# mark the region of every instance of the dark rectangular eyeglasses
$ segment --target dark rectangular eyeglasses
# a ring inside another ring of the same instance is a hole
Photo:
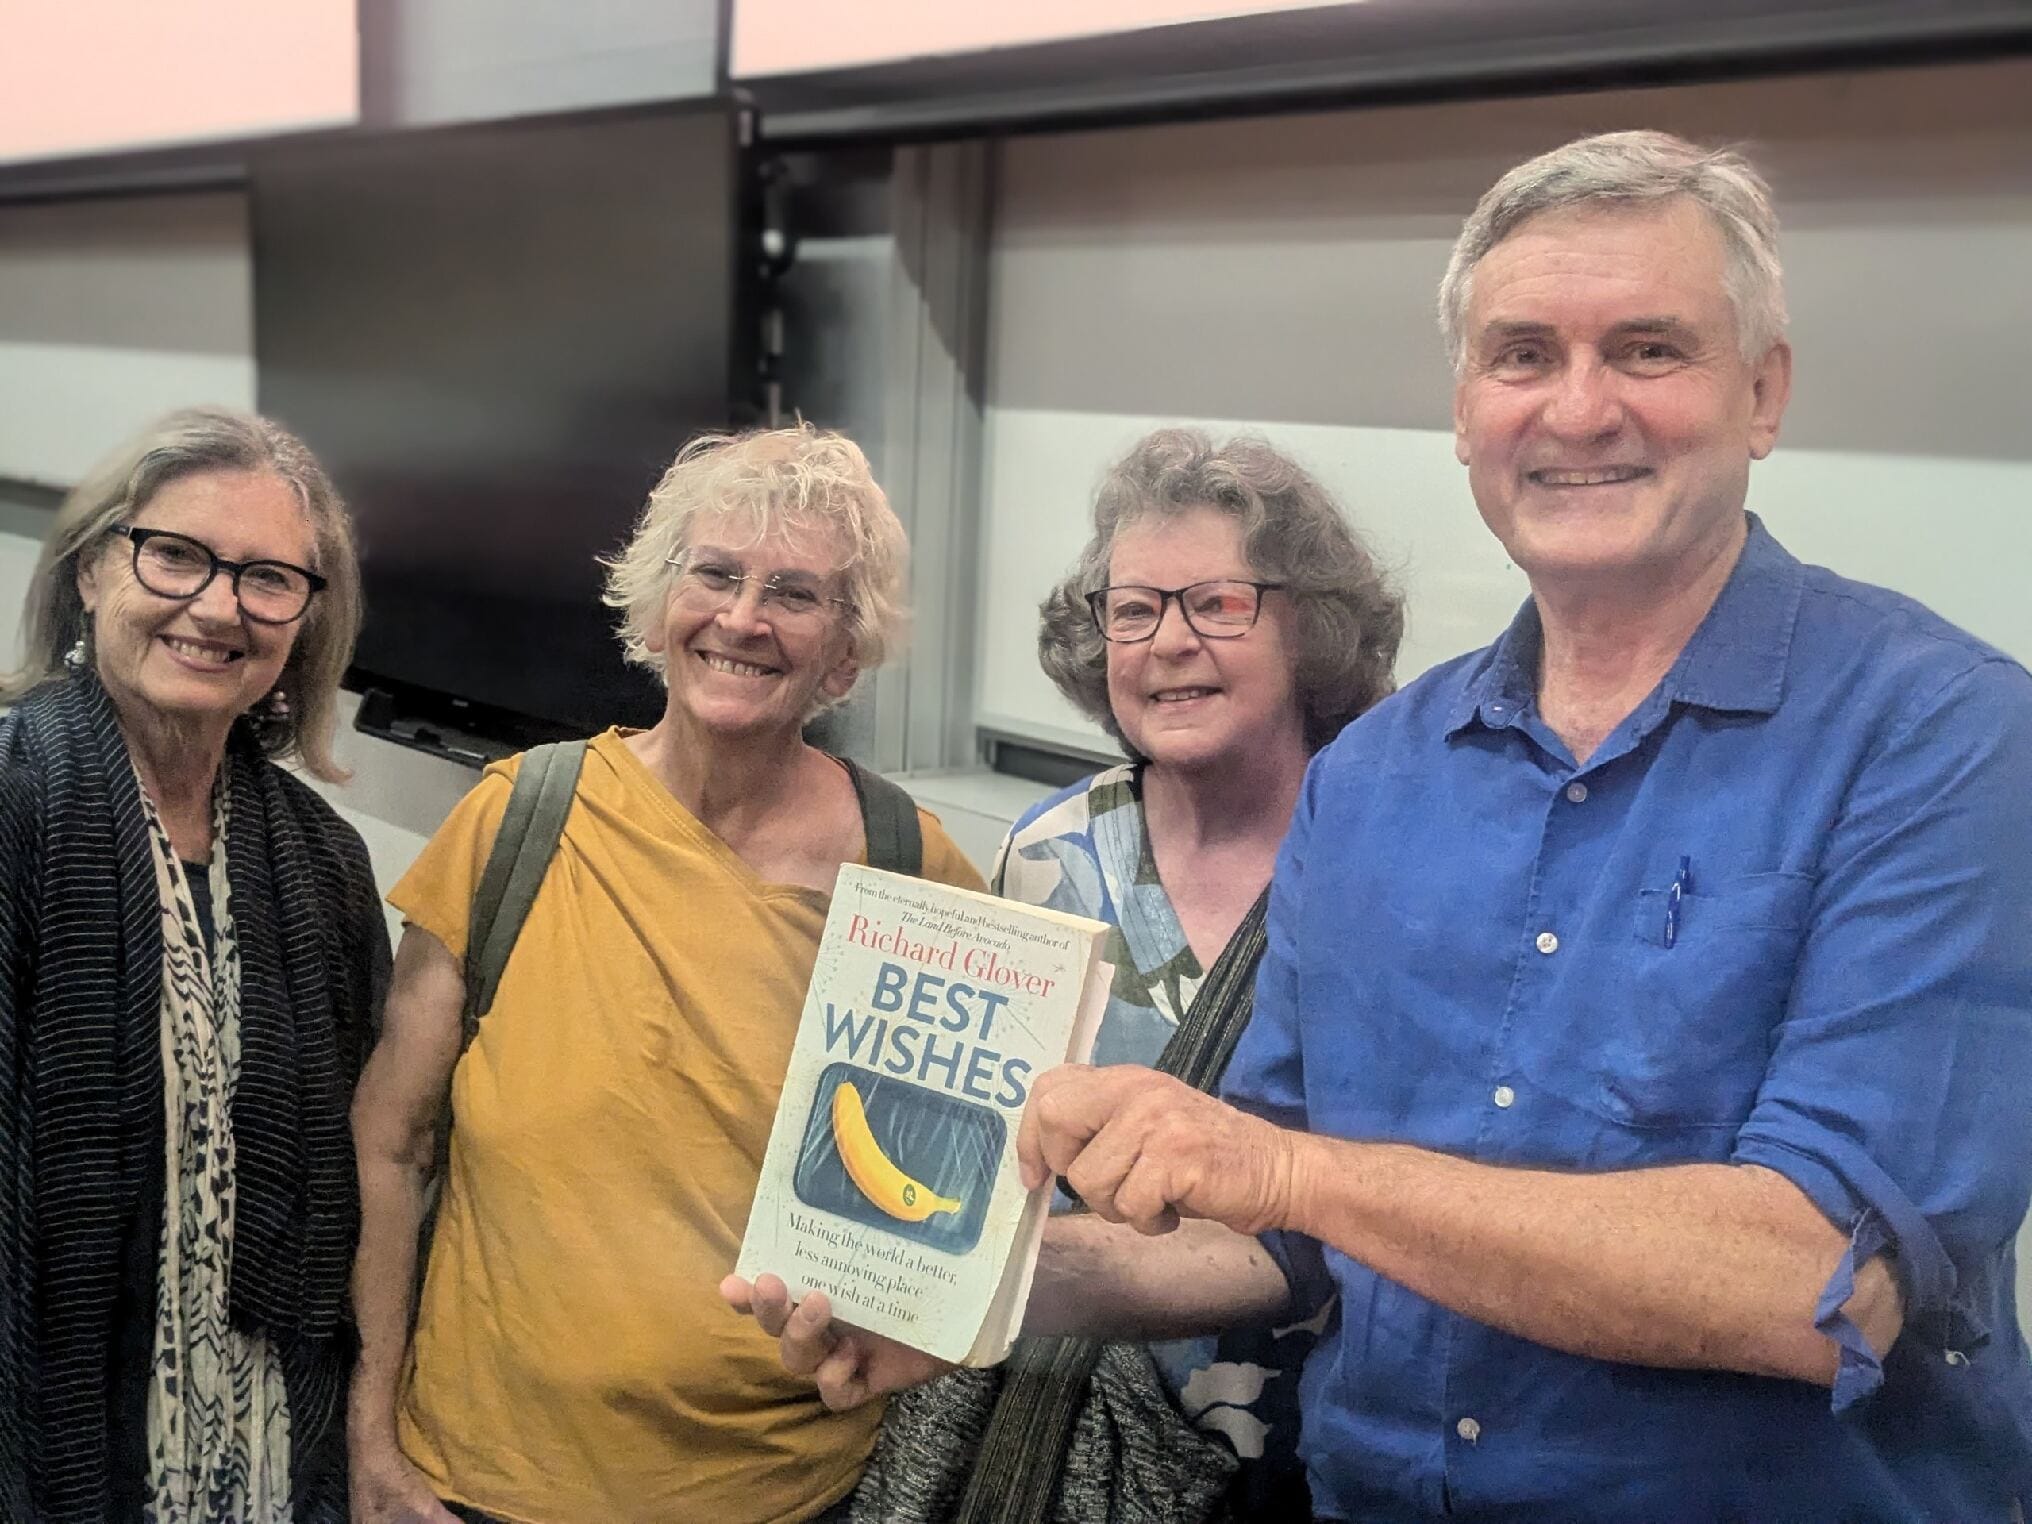
[[[1281,583],[1235,579],[1214,579],[1171,590],[1139,585],[1112,585],[1088,594],[1087,601],[1098,632],[1109,642],[1138,643],[1155,637],[1167,605],[1175,600],[1187,625],[1204,639],[1235,639],[1247,633],[1258,620],[1263,594],[1283,588]]]
[[[196,598],[223,571],[230,574],[236,601],[247,618],[263,624],[288,624],[304,616],[312,597],[327,585],[325,578],[303,567],[277,560],[232,561],[219,556],[204,542],[172,531],[129,525],[116,525],[108,532],[125,537],[132,545],[134,575],[143,588],[157,596],[184,601]]]

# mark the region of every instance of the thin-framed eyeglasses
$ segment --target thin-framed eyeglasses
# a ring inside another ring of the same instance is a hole
[[[188,601],[197,598],[222,571],[230,574],[234,596],[243,615],[254,622],[275,625],[291,624],[304,616],[314,595],[328,586],[326,578],[308,569],[280,560],[233,561],[220,556],[201,540],[168,530],[126,524],[113,526],[109,531],[131,542],[134,577],[146,591],[169,600]]]
[[[855,606],[851,600],[825,593],[816,581],[801,573],[774,572],[765,577],[743,570],[739,565],[714,556],[694,558],[692,551],[680,550],[665,559],[678,573],[675,594],[689,607],[703,613],[720,611],[736,603],[747,585],[757,581],[759,607],[778,621],[795,625],[814,625],[824,618],[830,605],[851,611]]]
[[[1166,606],[1175,600],[1187,625],[1202,638],[1215,640],[1241,638],[1259,619],[1263,594],[1283,589],[1283,583],[1237,579],[1213,579],[1171,589],[1139,585],[1111,585],[1090,593],[1086,598],[1097,630],[1107,642],[1136,643],[1152,639],[1160,627]]]

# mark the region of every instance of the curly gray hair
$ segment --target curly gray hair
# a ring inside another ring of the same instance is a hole
[[[295,435],[269,419],[224,408],[196,406],[168,414],[98,463],[67,496],[41,549],[23,609],[24,653],[22,665],[0,681],[0,700],[16,700],[40,684],[66,676],[62,656],[87,633],[90,624],[76,582],[81,557],[102,548],[107,531],[134,518],[166,485],[183,478],[214,471],[270,472],[293,488],[314,534],[316,566],[326,585],[310,604],[277,685],[289,694],[288,714],[258,728],[263,751],[279,760],[297,760],[317,778],[340,783],[350,775],[332,756],[338,693],[361,623],[362,597],[351,521],[342,500],[312,453]]]
[[[1393,664],[1405,624],[1401,597],[1325,488],[1303,468],[1262,439],[1242,435],[1217,445],[1203,430],[1170,427],[1147,435],[1105,473],[1095,498],[1094,532],[1071,571],[1051,592],[1040,607],[1039,655],[1043,668],[1062,693],[1135,756],[1108,703],[1105,643],[1095,626],[1086,597],[1107,584],[1114,541],[1126,526],[1150,516],[1171,517],[1209,507],[1240,520],[1246,557],[1259,577],[1283,585],[1294,606],[1294,674],[1308,749],[1317,751],[1352,720],[1394,690]]]
[[[1783,336],[1787,320],[1782,268],[1777,251],[1778,222],[1769,186],[1746,156],[1732,149],[1711,149],[1659,131],[1624,131],[1581,138],[1515,166],[1484,194],[1468,218],[1454,246],[1438,294],[1439,320],[1451,362],[1458,371],[1466,353],[1465,325],[1476,265],[1495,247],[1533,217],[1549,211],[1588,206],[1637,206],[1685,196],[1706,211],[1722,240],[1725,256],[1724,283],[1735,314],[1741,353],[1755,363]]]
[[[607,572],[604,602],[621,614],[619,633],[626,659],[664,677],[664,656],[649,648],[646,637],[661,619],[679,571],[671,559],[688,547],[691,528],[701,517],[735,520],[758,542],[787,530],[827,534],[840,542],[851,651],[861,672],[878,666],[904,643],[908,624],[905,590],[908,550],[905,533],[859,446],[842,433],[800,422],[791,427],[698,437],[684,447],[656,485],[626,546],[601,562]],[[819,700],[808,720],[833,701]]]

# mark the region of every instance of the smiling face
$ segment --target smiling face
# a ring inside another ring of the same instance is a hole
[[[1174,600],[1168,600],[1155,636],[1139,643],[1110,642],[1106,648],[1109,702],[1118,726],[1131,745],[1154,764],[1185,769],[1233,765],[1285,741],[1303,747],[1303,717],[1294,682],[1289,600],[1283,593],[1265,593],[1255,626],[1239,638],[1206,640],[1189,627]],[[1213,508],[1193,508],[1173,516],[1147,515],[1118,532],[1111,551],[1109,582],[1169,589],[1217,579],[1259,580],[1245,555],[1240,520]]]
[[[1456,448],[1483,518],[1534,584],[1680,578],[1734,552],[1745,532],[1742,514],[1750,463],[1772,450],[1789,391],[1790,352],[1781,342],[1753,363],[1744,360],[1724,279],[1724,243],[1705,211],[1681,199],[1643,208],[1570,210],[1541,214],[1500,243],[1476,266],[1467,316],[1465,357],[1455,396]]]
[[[234,596],[231,573],[221,571],[195,598],[179,600],[151,593],[133,576],[133,545],[124,537],[108,535],[102,545],[80,555],[76,584],[92,626],[97,671],[123,720],[131,725],[156,720],[223,730],[275,687],[303,623],[276,626],[246,620]],[[173,531],[203,543],[219,556],[234,561],[275,560],[315,569],[315,542],[310,523],[291,485],[270,472],[219,470],[183,476],[163,485],[129,522],[139,527]]]
[[[816,710],[850,692],[857,675],[846,609],[829,600],[840,595],[839,549],[829,535],[791,532],[756,541],[739,522],[706,518],[693,524],[687,536],[685,572],[674,577],[662,625],[644,638],[646,647],[664,656],[669,710],[714,733],[731,736],[777,731],[793,739]],[[762,587],[773,579],[782,592],[765,601]]]

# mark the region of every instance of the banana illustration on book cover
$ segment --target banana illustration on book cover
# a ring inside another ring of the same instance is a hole
[[[903,1222],[922,1222],[937,1212],[959,1212],[962,1201],[940,1196],[896,1165],[885,1153],[871,1131],[859,1090],[850,1082],[841,1082],[834,1090],[831,1109],[832,1128],[842,1163],[853,1183],[879,1210]]]

